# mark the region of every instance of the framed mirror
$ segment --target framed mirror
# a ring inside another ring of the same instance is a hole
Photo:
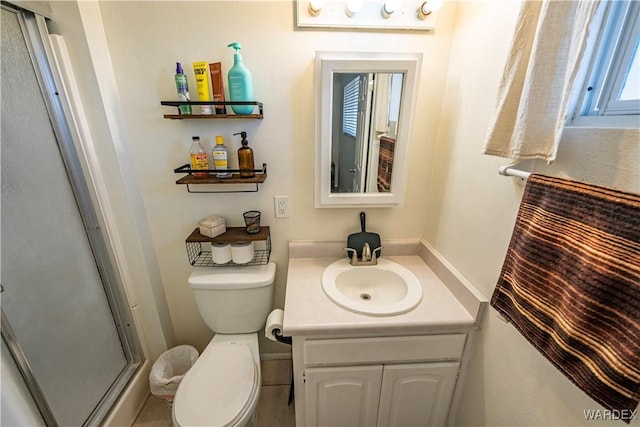
[[[418,74],[421,64],[422,54],[412,53],[317,52],[315,63],[316,145],[315,202],[316,207],[380,207],[399,205],[403,203],[406,187],[409,138],[418,88]]]

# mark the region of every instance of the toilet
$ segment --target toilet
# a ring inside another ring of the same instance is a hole
[[[263,265],[240,267],[205,267],[195,269],[187,281],[193,291],[200,314],[207,325],[216,334],[190,370],[186,374],[179,386],[173,402],[172,414],[174,426],[214,426],[253,427],[260,393],[261,380],[260,361],[257,332],[262,330],[272,306],[273,285],[275,274],[275,264],[271,262]]]

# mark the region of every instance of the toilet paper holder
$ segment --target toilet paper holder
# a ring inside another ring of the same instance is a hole
[[[272,333],[274,337],[277,341],[285,344],[292,345],[292,337],[283,336],[280,330],[281,329],[273,329]]]

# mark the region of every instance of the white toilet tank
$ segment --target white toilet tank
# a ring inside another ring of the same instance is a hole
[[[201,316],[210,329],[216,333],[231,334],[251,333],[256,332],[263,328],[267,317],[272,308],[273,288],[276,265],[272,262],[263,265],[236,267],[206,267],[194,269],[188,280],[189,285],[193,290],[196,302]]]

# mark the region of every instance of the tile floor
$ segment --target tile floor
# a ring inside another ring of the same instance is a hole
[[[294,403],[288,404],[292,364],[291,359],[275,359],[261,361],[262,387],[257,416],[257,427],[295,427],[295,420]],[[171,410],[164,402],[154,396],[150,395],[132,427],[172,427]]]

